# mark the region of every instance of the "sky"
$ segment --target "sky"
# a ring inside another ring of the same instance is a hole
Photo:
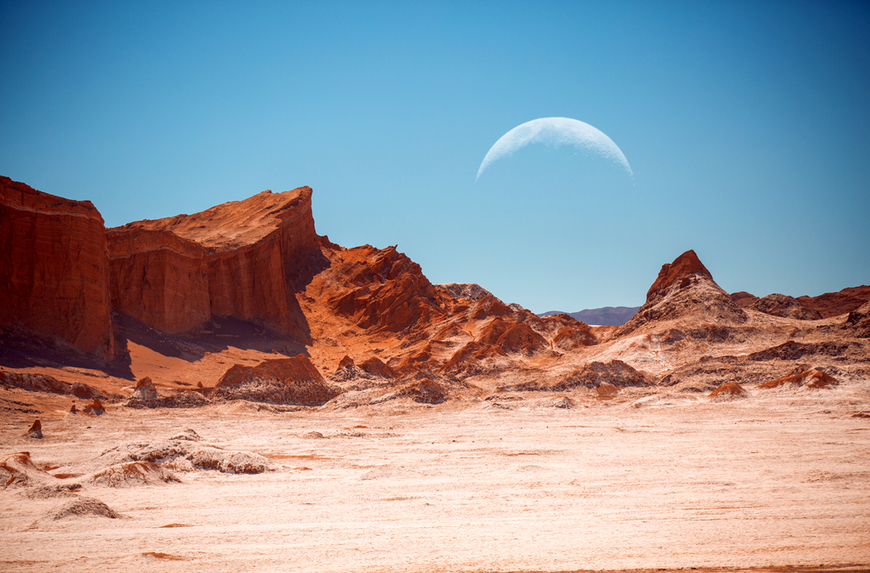
[[[0,173],[50,194],[93,202],[109,226],[199,211],[269,189],[277,192],[310,185],[317,232],[344,247],[398,245],[433,283],[472,282],[535,312],[641,305],[661,266],[692,248],[725,291],[812,296],[870,282],[870,7],[867,3],[829,2],[245,2],[0,2]],[[527,121],[549,117],[573,118],[595,126],[619,147],[630,164],[633,178],[604,158],[564,146],[530,145],[476,174],[489,149],[506,132]]]

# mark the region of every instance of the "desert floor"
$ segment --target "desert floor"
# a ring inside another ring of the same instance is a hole
[[[547,396],[527,396],[522,400],[453,402],[433,407],[403,401],[346,410],[323,408],[289,412],[259,411],[257,405],[239,401],[187,410],[136,410],[112,406],[102,417],[68,414],[43,417],[44,440],[21,438],[31,420],[22,414],[7,417],[0,428],[0,456],[24,450],[53,474],[94,472],[102,451],[124,443],[163,440],[190,427],[207,442],[229,450],[259,453],[269,459],[274,470],[252,475],[201,470],[176,472],[182,483],[115,488],[84,483],[81,495],[97,498],[127,518],[74,517],[53,521],[45,517],[62,498],[30,499],[23,488],[0,491],[0,568],[4,571],[281,571],[549,571],[677,568],[782,570],[861,569],[870,563],[870,418],[853,416],[870,405],[870,380],[819,391],[750,389],[750,398],[716,403],[701,395],[663,395],[650,390],[628,390],[607,401],[584,389],[571,395],[573,407]],[[25,401],[34,394],[16,390],[8,395]]]

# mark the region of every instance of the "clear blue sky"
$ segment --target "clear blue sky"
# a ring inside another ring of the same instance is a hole
[[[724,289],[810,296],[870,282],[870,9],[866,3],[736,2],[441,2],[424,5],[408,2],[1,2],[0,10],[0,173],[52,194],[94,202],[109,226],[197,211],[268,189],[279,191],[311,185],[317,231],[343,246],[395,244],[420,265],[431,282],[477,282],[507,302],[516,302],[536,312],[641,304],[661,265],[693,248]],[[575,118],[599,128],[621,148],[634,171],[634,180],[614,178],[592,159],[533,147],[495,165],[474,182],[481,161],[498,138],[519,123],[550,116]]]

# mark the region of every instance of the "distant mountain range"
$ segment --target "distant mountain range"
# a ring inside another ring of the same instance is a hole
[[[606,307],[582,310],[577,312],[569,313],[561,311],[550,311],[540,314],[539,317],[544,317],[561,314],[567,314],[576,319],[590,325],[607,325],[620,326],[632,318],[640,307],[621,307]]]

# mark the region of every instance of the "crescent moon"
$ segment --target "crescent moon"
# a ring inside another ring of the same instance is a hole
[[[520,149],[532,143],[545,143],[557,148],[563,145],[570,145],[601,156],[616,163],[625,169],[633,179],[633,173],[627,160],[617,145],[605,134],[596,128],[584,122],[572,118],[552,117],[536,119],[522,124],[512,129],[498,139],[485,156],[479,168],[476,179],[494,162],[504,157],[508,157]]]

